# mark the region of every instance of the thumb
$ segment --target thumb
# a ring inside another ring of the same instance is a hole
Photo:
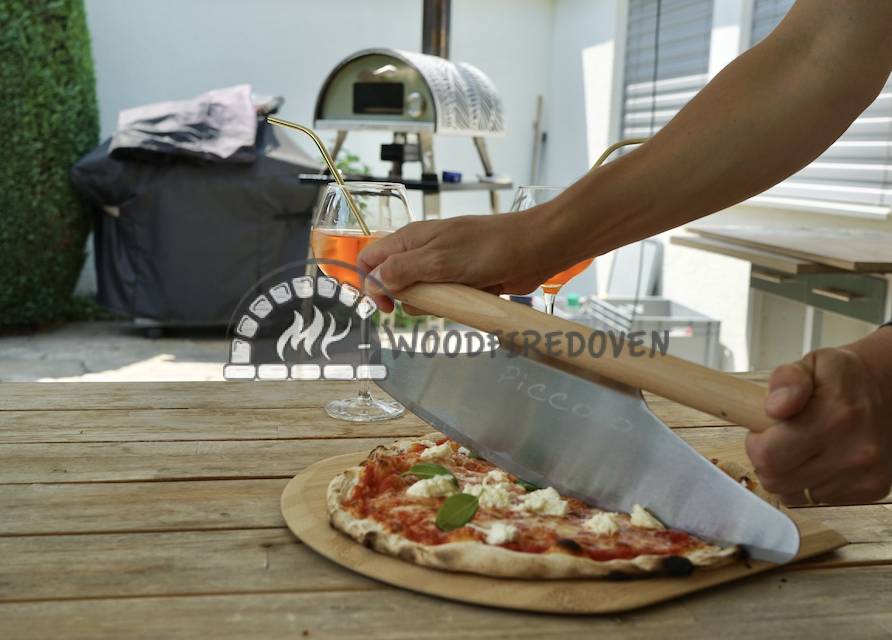
[[[443,273],[432,264],[431,251],[424,249],[415,249],[390,255],[370,274],[370,278],[373,282],[372,287],[380,283],[384,289],[381,293],[393,293],[398,292],[420,281],[435,282],[443,281]]]
[[[801,412],[807,405],[812,396],[814,387],[813,369],[808,355],[802,360],[798,362],[779,366],[772,372],[769,382],[769,393],[764,402],[764,408],[767,415],[772,418],[779,420],[786,420]]]

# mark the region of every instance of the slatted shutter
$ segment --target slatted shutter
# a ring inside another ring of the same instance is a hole
[[[707,82],[712,21],[713,0],[629,0],[624,78],[623,110],[621,124],[621,138],[650,136],[669,121]]]
[[[886,216],[892,207],[892,78],[889,78],[879,97],[872,104],[828,150],[807,167],[783,182],[751,200],[755,204],[787,208],[871,216]],[[769,34],[781,20],[793,4],[794,0],[754,0],[751,30],[751,44],[755,44]]]

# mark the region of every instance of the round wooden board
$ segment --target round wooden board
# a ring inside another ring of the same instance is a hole
[[[361,462],[367,453],[355,453],[328,458],[308,467],[289,482],[281,497],[281,511],[288,526],[303,543],[330,560],[365,576],[402,588],[451,600],[509,609],[568,614],[603,614],[629,610],[667,600],[769,570],[777,566],[764,562],[738,563],[713,570],[701,570],[682,578],[656,577],[622,581],[579,579],[553,580],[531,580],[492,578],[471,574],[440,571],[411,564],[370,550],[329,526],[325,496],[328,484],[336,474]],[[802,544],[798,559],[819,554],[842,546],[846,542],[839,533],[792,513],[802,533]]]

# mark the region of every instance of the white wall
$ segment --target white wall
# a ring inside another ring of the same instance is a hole
[[[248,82],[260,93],[282,94],[286,99],[281,116],[310,124],[316,95],[327,73],[346,55],[366,47],[392,47],[420,51],[422,2],[418,0],[331,0],[327,2],[296,0],[87,0],[88,20],[92,36],[103,136],[113,133],[119,109],[164,100],[188,98],[209,89]],[[529,174],[535,98],[548,90],[553,0],[453,0],[451,58],[475,64],[485,71],[499,88],[505,104],[508,136],[489,141],[494,167],[521,182]],[[469,180],[482,171],[471,141],[466,138],[441,138],[436,141],[437,168],[462,171]],[[385,134],[368,133],[351,135],[345,146],[382,174],[386,167],[377,161],[380,143],[389,137]],[[482,193],[444,195],[444,214],[487,211],[489,198]],[[299,142],[317,156],[304,139]]]
[[[613,81],[611,63],[605,62],[606,69],[594,69],[584,61],[591,59],[586,52],[593,50],[610,50],[613,46],[617,22],[618,0],[556,0],[554,6],[548,92],[545,96],[545,126],[547,138],[543,153],[543,170],[539,181],[543,184],[568,185],[580,178],[590,168],[592,139],[604,141],[602,148],[608,144],[609,132],[606,126],[602,129],[593,125],[591,115],[587,110],[593,99],[600,97],[606,100],[604,112],[609,111],[610,94]],[[597,261],[565,287],[565,291],[572,291],[586,296],[605,289],[608,260]]]
[[[555,185],[568,185],[588,170],[588,152],[586,140],[586,117],[582,51],[588,47],[612,41],[615,25],[612,9],[614,0],[595,2],[588,0],[555,0],[548,93],[545,98],[546,128],[548,135],[544,151],[544,164],[543,181]]]

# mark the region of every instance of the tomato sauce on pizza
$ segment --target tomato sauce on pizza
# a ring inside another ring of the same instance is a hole
[[[715,548],[706,542],[685,532],[665,527],[644,509],[637,506],[632,514],[606,512],[575,499],[560,496],[553,489],[532,487],[448,439],[441,437],[436,439],[416,439],[400,447],[376,450],[364,461],[352,487],[341,499],[340,506],[355,518],[376,522],[388,533],[412,542],[430,546],[469,542],[498,547],[524,554],[564,554],[601,562],[632,559],[641,556],[681,556],[694,550]],[[463,525],[445,530],[438,525],[438,514],[448,499],[459,494],[477,496],[476,512]],[[411,470],[423,467],[426,473],[420,476]],[[430,476],[431,469],[439,473]]]

